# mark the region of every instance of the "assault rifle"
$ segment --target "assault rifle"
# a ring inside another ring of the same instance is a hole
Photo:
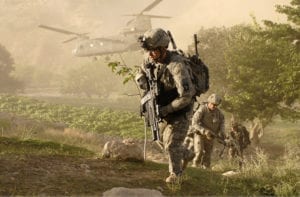
[[[216,138],[218,142],[224,146],[222,150],[219,155],[222,159],[222,156],[226,147],[230,147],[232,146],[237,150],[237,154],[239,158],[240,157],[239,159],[242,159],[241,150],[239,144],[238,145],[236,138],[235,140],[232,136],[228,135],[230,136],[226,139],[221,138],[220,136],[215,134],[216,133],[211,133],[214,138]]]
[[[148,80],[148,90],[144,97],[141,100],[141,104],[142,114],[145,118],[146,125],[151,128],[153,139],[153,141],[160,141],[160,137],[159,124],[162,120],[160,116],[159,110],[159,106],[157,101],[159,93],[159,88],[157,79],[155,78],[154,71],[154,65],[149,63],[145,66],[146,68],[146,73]]]
[[[212,132],[212,136],[217,139],[218,142],[223,145],[223,148],[219,154],[219,157],[222,158],[225,148],[228,147],[228,148],[232,146],[233,146],[233,147],[237,152],[237,157],[239,164],[239,166],[241,169],[243,162],[244,164],[242,155],[241,150],[241,148],[238,143],[236,139],[235,140],[232,136],[228,135],[230,136],[226,139],[223,139],[219,136],[213,133]]]

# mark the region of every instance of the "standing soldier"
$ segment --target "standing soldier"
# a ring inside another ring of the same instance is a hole
[[[218,106],[221,102],[221,98],[217,94],[213,94],[208,97],[208,102],[202,103],[198,109],[194,114],[192,120],[192,127],[194,134],[194,147],[195,155],[192,166],[197,167],[199,166],[205,169],[210,167],[211,160],[211,156],[213,148],[214,138],[217,137],[224,139],[224,116],[222,112],[218,108]]]
[[[229,157],[231,160],[236,157],[238,156],[241,160],[243,157],[243,151],[251,142],[250,143],[249,133],[245,126],[236,121],[232,118],[231,123],[231,129],[229,132],[228,137],[229,147],[228,151]],[[241,167],[242,164],[240,160],[240,162],[239,161]]]
[[[195,89],[190,76],[189,68],[186,64],[183,57],[177,53],[167,50],[170,40],[170,38],[166,32],[161,28],[157,28],[148,31],[139,39],[141,46],[148,54],[140,68],[138,73],[135,78],[137,83],[142,90],[147,93],[150,81],[155,81],[158,88],[157,102],[159,110],[158,109],[161,120],[159,124],[160,132],[162,132],[162,139],[164,147],[169,156],[169,170],[170,174],[166,179],[166,183],[171,183],[178,182],[182,173],[182,162],[184,155],[184,148],[182,144],[187,133],[189,124],[188,119],[189,114],[192,108],[193,98],[195,93]]]

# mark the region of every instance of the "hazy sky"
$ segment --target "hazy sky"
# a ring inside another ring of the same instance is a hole
[[[192,36],[201,26],[205,27],[222,26],[231,26],[235,24],[251,22],[251,18],[250,15],[254,15],[257,19],[259,21],[263,19],[270,19],[273,21],[283,21],[285,17],[275,11],[275,4],[289,4],[289,0],[188,0],[184,1],[176,0],[165,0],[152,11],[157,11],[157,13],[163,13],[163,10],[167,10],[168,14],[175,17],[163,24],[172,31],[180,47],[185,48],[192,41]],[[158,21],[154,21],[153,25],[160,25]],[[174,13],[173,15],[168,6],[172,7]]]
[[[0,0],[0,43],[5,45],[14,56],[17,63],[32,64],[62,64],[77,58],[71,55],[71,51],[76,43],[70,43],[62,46],[61,42],[69,38],[65,35],[52,32],[48,32],[36,27],[40,24],[63,28],[77,33],[89,32],[90,37],[98,37],[117,34],[132,17],[126,17],[121,15],[138,13],[155,0]],[[275,12],[275,4],[289,4],[290,0],[184,0],[164,0],[146,14],[150,14],[171,16],[171,19],[153,19],[152,22],[153,27],[161,27],[172,32],[178,47],[185,50],[188,44],[192,44],[192,37],[194,33],[202,27],[225,26],[229,26],[241,23],[247,23],[251,21],[250,15],[254,15],[258,21],[265,19],[269,19],[273,21],[284,20],[285,16]]]

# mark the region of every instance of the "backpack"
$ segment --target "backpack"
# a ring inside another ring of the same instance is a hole
[[[192,73],[191,72],[192,81],[195,87],[196,92],[195,96],[199,96],[204,93],[208,91],[209,87],[209,70],[207,66],[203,62],[197,55],[195,55],[187,57],[188,61],[187,64],[190,66]]]
[[[204,93],[208,91],[209,87],[209,70],[207,65],[203,63],[203,61],[196,55],[191,55],[193,56],[188,55],[188,56],[184,54],[181,50],[178,50],[177,53],[185,58],[185,62],[189,67],[191,78],[196,91],[195,96],[199,96]]]
[[[199,42],[195,33],[194,35],[195,53],[197,54],[193,55],[185,55],[182,50],[178,50],[173,38],[173,37],[170,31],[166,31],[169,36],[171,43],[173,46],[173,50],[185,58],[185,62],[190,68],[192,83],[193,83],[195,88],[196,92],[194,96],[199,96],[204,93],[208,91],[209,87],[209,71],[208,66],[204,64],[202,60],[199,58],[197,46]]]

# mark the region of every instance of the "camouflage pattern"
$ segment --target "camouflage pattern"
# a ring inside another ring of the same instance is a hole
[[[155,28],[157,29],[151,29],[144,33],[144,34],[139,40],[142,47],[143,48],[147,50],[154,49],[160,47],[168,47],[168,45],[170,41],[170,39],[168,35],[164,30],[160,28]]]
[[[194,114],[192,120],[192,128],[194,132],[194,146],[195,156],[193,162],[193,166],[196,166],[200,165],[206,168],[210,168],[211,159],[211,155],[213,147],[214,139],[212,138],[208,138],[205,134],[206,131],[212,131],[215,135],[224,136],[224,116],[222,112],[217,108],[212,111],[208,109],[207,103],[202,103],[199,108]]]
[[[140,79],[143,79],[143,77],[146,77],[146,70],[145,65],[150,63],[155,64],[156,68],[154,73],[156,77],[160,75],[160,82],[163,86],[163,90],[162,94],[164,94],[176,90],[176,94],[178,94],[174,100],[168,104],[168,108],[173,111],[177,111],[182,109],[186,107],[192,103],[194,94],[195,94],[195,89],[190,76],[189,71],[189,67],[185,65],[185,59],[177,53],[173,53],[167,50],[167,55],[165,63],[156,63],[149,58],[146,58],[144,62],[140,68],[135,78],[141,89],[144,89],[145,85],[141,84],[140,83]]]
[[[192,83],[188,68],[185,64],[184,58],[176,53],[173,53],[167,50],[166,58],[164,63],[156,63],[148,57],[146,58],[141,66],[137,75],[136,76],[136,80],[140,88],[146,92],[147,90],[143,87],[147,87],[147,85],[139,83],[143,78],[147,78],[147,73],[146,65],[152,63],[155,67],[154,74],[161,84],[161,90],[160,95],[163,95],[161,99],[161,109],[165,109],[166,114],[163,118],[163,122],[159,125],[165,150],[169,155],[169,170],[170,174],[180,175],[182,171],[182,166],[181,164],[183,157],[184,148],[182,144],[187,133],[189,122],[188,118],[192,108],[193,98],[195,91],[194,87]]]
[[[229,140],[229,144],[231,144],[228,150],[229,158],[232,159],[236,157],[237,156],[241,156],[239,157],[243,158],[243,152],[246,147],[251,143],[249,137],[249,133],[245,126],[241,125],[243,124],[238,123],[234,122],[236,123],[232,123],[232,127],[228,135]],[[231,143],[236,143],[236,146],[235,146]]]

